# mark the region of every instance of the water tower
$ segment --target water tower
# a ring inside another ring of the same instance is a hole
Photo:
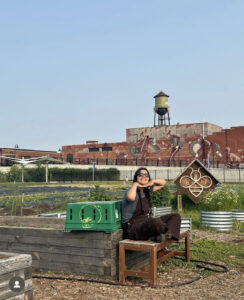
[[[154,115],[154,126],[159,126],[170,125],[170,120],[169,111],[168,100],[169,96],[163,92],[161,91],[156,95],[154,96],[155,100]],[[158,116],[158,125],[156,125],[156,113]]]

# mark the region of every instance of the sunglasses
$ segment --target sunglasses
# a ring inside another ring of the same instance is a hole
[[[138,175],[136,176],[141,177],[147,177],[148,179],[149,175],[148,173],[138,173]]]

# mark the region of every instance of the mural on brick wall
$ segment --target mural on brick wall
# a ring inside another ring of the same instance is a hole
[[[221,138],[220,143],[214,140],[215,137],[211,131],[206,129],[207,134],[209,131],[212,134],[208,134],[203,139],[201,124],[189,124],[188,126],[182,125],[164,126],[164,128],[157,127],[132,129],[127,132],[127,139],[130,145],[130,153],[133,158],[144,159],[148,159],[167,160],[171,166],[177,165],[178,160],[185,160],[190,162],[192,159],[197,158],[206,165],[210,166],[212,162],[220,161],[228,167],[239,167],[241,162],[244,158],[242,146],[236,151],[238,152],[232,151],[230,147],[226,147],[224,132],[222,131],[217,132]],[[233,141],[229,141],[230,145]]]
[[[142,130],[139,135],[139,139],[130,143],[130,151],[131,155],[135,158],[144,159],[151,158],[153,157],[157,159],[165,159],[169,160],[171,164],[175,164],[180,156],[180,149],[184,147],[185,143],[185,138],[181,137],[170,129],[161,133],[161,137],[158,138],[154,136],[155,128],[151,128],[151,130]]]
[[[215,142],[210,142],[208,139],[204,138],[203,138],[202,134],[199,134],[199,136],[197,140],[190,142],[189,147],[189,151],[192,155],[192,156],[197,158],[205,164],[208,166],[211,159],[213,160],[219,158],[221,158],[223,156],[221,152],[220,153],[220,148],[219,144],[213,143]]]
[[[180,124],[168,126],[161,126],[126,129],[126,142],[110,143],[90,143],[81,145],[63,146],[62,151],[63,160],[67,161],[67,155],[72,154],[74,158],[74,163],[90,163],[96,159],[96,163],[121,164],[149,164],[161,166],[170,165],[170,166],[187,165],[195,158],[202,162],[205,166],[210,167],[221,166],[225,165],[229,168],[239,168],[244,162],[244,126],[235,127],[227,130],[213,124],[205,123],[204,126],[200,123],[195,123],[191,124]]]
[[[224,163],[227,167],[232,168],[232,167],[234,168],[238,168],[240,165],[241,161],[241,157],[234,153],[230,152],[230,147],[226,147],[224,151],[226,155],[226,160],[225,158]]]

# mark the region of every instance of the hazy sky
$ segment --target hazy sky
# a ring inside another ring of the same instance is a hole
[[[126,128],[153,126],[153,117],[154,95],[161,90],[168,94],[172,124],[180,123],[209,122],[226,128],[244,125],[244,1],[240,0],[157,0],[89,0],[0,0],[0,100],[1,106],[0,129],[0,147],[13,147],[16,143],[21,148],[51,150],[57,151],[62,145],[84,144],[86,140],[97,140],[101,142],[117,142],[126,140]]]

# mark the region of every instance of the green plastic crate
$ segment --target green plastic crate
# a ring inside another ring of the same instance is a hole
[[[121,201],[104,201],[98,202],[85,202],[73,203],[67,204],[67,211],[66,216],[65,231],[78,230],[89,230],[109,232],[114,232],[118,230],[121,226]]]

